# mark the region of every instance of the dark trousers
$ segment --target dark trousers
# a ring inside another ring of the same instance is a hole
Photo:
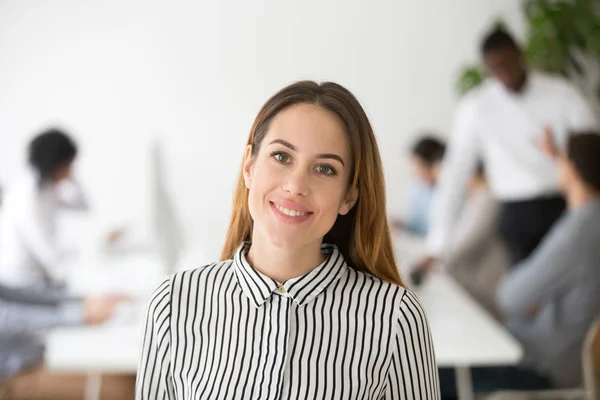
[[[487,394],[502,390],[529,391],[553,389],[552,384],[550,380],[530,370],[517,367],[479,367],[475,368],[471,368],[471,374],[474,393]],[[454,368],[439,368],[441,396],[442,400],[453,400],[457,399],[457,391]]]
[[[563,213],[566,207],[566,202],[562,196],[556,195],[556,196],[532,199],[532,200],[509,202],[503,202],[502,207],[499,224],[499,231],[506,248],[511,266],[515,265],[526,258],[533,252],[550,229]]]

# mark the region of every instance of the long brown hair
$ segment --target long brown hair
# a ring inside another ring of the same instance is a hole
[[[339,248],[349,265],[358,270],[367,272],[381,279],[404,286],[397,269],[386,214],[386,202],[384,177],[379,151],[373,131],[367,116],[360,104],[350,91],[338,84],[330,82],[318,84],[311,81],[300,81],[286,87],[277,93],[264,104],[253,123],[247,143],[252,146],[252,155],[258,154],[262,141],[268,130],[270,122],[279,112],[291,106],[299,104],[313,104],[335,114],[342,122],[351,143],[353,166],[350,176],[350,190],[358,189],[358,201],[351,211],[343,216],[339,214],[334,225],[324,238],[323,242],[335,244]],[[248,208],[248,196],[249,192],[244,183],[242,162],[233,201],[233,210],[225,244],[221,256],[222,260],[231,259],[241,243],[251,239],[253,222]]]

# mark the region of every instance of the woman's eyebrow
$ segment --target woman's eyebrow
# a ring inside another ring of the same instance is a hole
[[[294,151],[296,151],[297,150],[295,146],[288,142],[284,140],[280,139],[275,139],[269,143],[269,145],[278,143],[283,145]]]
[[[332,159],[336,160],[342,164],[344,166],[346,165],[345,164],[343,160],[339,155],[330,153],[325,153],[317,155],[317,158]],[[294,151],[297,151],[297,147],[292,144],[282,139],[275,139],[269,143],[269,145],[274,144],[280,144]]]
[[[318,158],[333,159],[338,161],[343,165],[341,166],[345,166],[343,159],[338,155],[329,153],[323,153],[325,154],[320,154],[317,156]]]

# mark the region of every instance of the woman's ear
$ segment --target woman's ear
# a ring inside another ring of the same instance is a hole
[[[252,145],[247,145],[245,152],[244,158],[243,169],[243,176],[246,188],[250,189],[252,178],[252,169],[254,164],[255,158],[252,154]]]
[[[359,194],[358,188],[354,188],[349,191],[345,199],[340,208],[339,213],[341,215],[345,215],[354,207],[358,200]]]

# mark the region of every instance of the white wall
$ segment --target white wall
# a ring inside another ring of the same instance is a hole
[[[216,257],[228,222],[232,190],[246,138],[253,119],[263,102],[281,86],[298,79],[334,80],[350,88],[362,102],[373,123],[381,147],[388,183],[390,209],[398,210],[407,176],[403,155],[415,132],[424,128],[447,132],[455,100],[454,83],[457,71],[464,62],[476,60],[478,38],[496,16],[503,16],[521,34],[520,0],[466,0],[334,1],[330,0],[278,1],[274,0],[203,2],[116,1],[86,2],[73,0],[37,1],[4,0],[0,2],[0,182],[9,182],[21,168],[25,144],[30,135],[49,124],[58,124],[73,132],[83,148],[78,170],[89,191],[98,215],[136,219],[148,213],[147,145],[153,134],[162,137],[166,148],[170,187],[188,232],[196,237],[203,251]]]

